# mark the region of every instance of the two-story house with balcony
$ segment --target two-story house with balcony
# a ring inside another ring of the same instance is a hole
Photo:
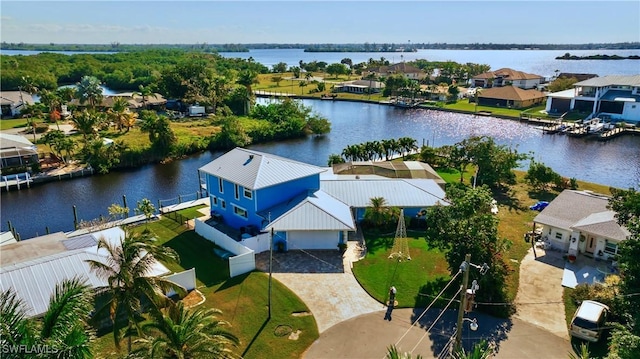
[[[539,75],[527,73],[508,68],[502,68],[497,70],[487,72],[474,76],[469,82],[471,86],[485,88],[492,87],[513,86],[522,89],[536,89],[544,81],[544,77]]]
[[[640,75],[632,75],[626,76],[616,75],[597,77],[575,83],[573,89],[552,93],[547,96],[546,109],[547,113],[562,113],[572,110],[585,113],[587,118],[598,117],[610,119],[618,122],[622,121],[636,123],[640,123]]]

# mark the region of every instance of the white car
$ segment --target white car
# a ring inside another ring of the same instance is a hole
[[[597,342],[601,337],[609,310],[609,307],[599,302],[588,300],[586,300],[581,303],[573,317],[570,328],[570,332],[571,336],[593,342]]]

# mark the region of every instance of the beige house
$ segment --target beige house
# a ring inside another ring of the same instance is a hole
[[[630,233],[627,229],[616,222],[615,213],[607,208],[609,197],[588,191],[564,190],[539,214],[534,219],[534,225],[542,225],[541,236],[554,247],[571,255],[581,254],[586,256],[605,260],[613,258],[618,252],[618,244],[629,237]]]
[[[334,91],[339,92],[343,92],[361,94],[373,93],[377,93],[381,92],[385,85],[381,82],[372,80],[356,80],[354,81],[342,82],[335,85],[334,87]]]
[[[125,92],[112,95],[105,95],[98,107],[109,108],[113,107],[115,101],[119,98],[123,98],[128,104],[128,108],[132,110],[138,110],[147,108],[150,109],[157,109],[166,105],[167,101],[162,95],[155,93],[144,98],[139,93],[131,92]],[[75,99],[70,102],[78,107],[80,105],[79,100]]]
[[[546,95],[542,92],[535,90],[526,90],[513,86],[506,86],[504,87],[496,87],[482,90],[478,95],[478,105],[489,106],[515,108],[527,108],[543,102],[546,100]]]
[[[544,77],[539,75],[526,73],[508,68],[502,68],[495,71],[490,71],[474,76],[470,81],[471,86],[486,88],[489,87],[499,87],[511,85],[523,89],[531,89],[536,88],[544,81]]]
[[[369,74],[373,74],[379,78],[383,78],[392,75],[400,74],[409,79],[416,80],[421,80],[428,76],[424,71],[414,66],[413,66],[403,62],[388,66],[382,66],[375,68],[367,69],[363,71],[363,78],[366,78]]]

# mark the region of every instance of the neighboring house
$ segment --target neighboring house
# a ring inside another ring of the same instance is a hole
[[[435,181],[443,190],[446,183],[429,164],[418,161],[352,161],[350,162],[334,164],[332,168],[333,173],[337,175],[356,175],[362,178],[366,175],[376,175],[389,178],[422,179],[430,179]]]
[[[103,96],[102,102],[97,106],[104,108],[112,108],[117,98],[124,98],[128,105],[128,108],[132,110],[153,109],[157,110],[162,108],[167,104],[167,100],[161,95],[157,93],[144,97],[138,93],[132,92],[125,92],[116,94]],[[70,102],[76,106],[87,106],[88,103],[80,104],[79,100],[75,99]]]
[[[526,73],[508,68],[502,68],[495,71],[491,71],[476,75],[470,81],[471,86],[484,88],[491,87],[499,87],[511,85],[523,89],[532,89],[537,88],[540,84],[544,82],[544,77],[539,75]]]
[[[337,249],[339,243],[347,241],[348,232],[356,231],[356,222],[362,218],[373,197],[384,197],[389,206],[405,208],[405,215],[413,216],[426,207],[445,202],[443,189],[433,179],[391,179],[377,176],[369,179],[360,179],[350,175],[334,174],[330,168],[322,168],[266,153],[240,148],[235,148],[199,169],[200,178],[209,193],[212,217],[241,232],[256,233],[274,230],[274,243],[282,242],[286,249]],[[265,247],[253,248],[248,248],[261,252]]]
[[[615,213],[607,208],[609,197],[586,191],[564,190],[539,214],[534,219],[534,225],[542,225],[541,235],[550,241],[552,246],[573,255],[582,254],[593,258],[610,259],[618,253],[618,245],[630,235],[629,231],[616,222]]]
[[[399,74],[409,79],[416,80],[421,80],[428,76],[424,71],[414,66],[402,62],[393,65],[387,66],[382,66],[375,68],[365,69],[363,72],[363,78],[370,74],[374,74],[378,78],[384,78],[393,75]]]
[[[546,95],[542,92],[531,89],[527,90],[513,86],[506,86],[502,87],[496,87],[482,90],[478,95],[478,104],[484,106],[490,106],[516,108],[527,108],[543,102],[546,98]]]
[[[343,92],[359,94],[377,93],[381,92],[385,85],[381,82],[372,80],[354,80],[356,81],[343,82],[339,83],[334,86],[334,91],[339,92]]]
[[[56,285],[66,279],[70,279],[77,276],[85,280],[88,285],[93,288],[107,286],[107,282],[94,274],[86,260],[95,260],[105,263],[107,254],[105,249],[98,249],[97,245],[99,238],[104,238],[111,243],[119,243],[125,232],[119,226],[102,231],[69,238],[63,232],[59,232],[14,243],[3,245],[0,261],[0,290],[5,291],[11,288],[24,303],[27,316],[32,317],[39,317],[45,313]],[[155,262],[148,276],[163,276],[171,273],[166,267],[159,262]],[[195,288],[195,273],[186,281],[182,272],[182,279],[174,281],[189,290]],[[167,279],[173,280],[169,275]]]
[[[612,76],[596,77],[575,83],[573,89],[552,93],[548,95],[546,103],[546,113],[562,113],[572,110],[588,114],[587,119],[596,116],[609,119],[636,123],[640,123],[640,75],[623,76],[619,75],[610,75]]]
[[[11,168],[30,166],[39,162],[37,147],[23,136],[0,133],[0,170],[5,170]]]
[[[26,105],[33,105],[35,102],[31,94],[23,91],[2,91],[0,94],[0,99],[1,117],[14,117],[19,115]]]
[[[572,73],[559,73],[556,78],[563,78],[567,79],[574,78],[578,81],[584,81],[593,78],[598,77],[598,75],[596,74],[573,73]]]

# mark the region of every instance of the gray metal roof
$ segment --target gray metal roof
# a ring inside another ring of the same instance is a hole
[[[354,180],[322,180],[320,185],[321,189],[330,195],[352,207],[362,208],[369,207],[371,198],[376,197],[383,197],[389,206],[405,207],[426,207],[435,205],[439,203],[443,205],[447,204],[444,191],[440,188],[434,180],[428,179],[358,179]]]
[[[67,250],[72,250],[86,248],[94,246],[98,244],[98,239],[92,234],[87,234],[68,239],[61,242]]]
[[[594,213],[603,212],[607,211],[608,197],[587,192],[574,190],[564,190],[539,214],[534,218],[533,222],[567,230],[568,230],[582,219]]]
[[[242,148],[235,148],[202,167],[198,170],[240,185],[246,188],[254,190],[272,186],[281,183],[321,173],[325,170],[319,167],[277,156],[257,151],[250,150]]]
[[[615,218],[615,211],[606,211],[591,214],[577,222],[572,228],[580,231],[587,232],[599,236],[620,241],[625,240],[631,234],[625,227],[621,227],[617,222]]]
[[[355,224],[349,206],[332,197],[326,193],[320,190],[296,201],[290,201],[283,205],[274,208],[268,211],[271,215],[277,217],[265,228],[269,230],[272,228],[277,231],[306,230],[306,231],[323,230],[355,230]]]
[[[640,86],[640,74],[636,75],[630,75],[626,76],[622,75],[612,75],[600,77],[597,77],[575,83],[574,86],[579,86],[602,87],[614,85],[636,86]]]
[[[97,246],[72,250],[41,257],[9,265],[3,265],[0,269],[0,289],[4,291],[12,288],[20,299],[24,300],[27,316],[39,316],[46,312],[51,296],[54,292],[56,285],[65,279],[70,279],[76,276],[86,280],[87,284],[94,288],[108,285],[91,272],[90,267],[86,260],[96,260],[105,263],[105,255],[104,250],[98,251]],[[122,231],[112,229],[100,232],[100,236],[104,235],[110,242],[119,240]],[[150,276],[168,274],[169,270],[160,263],[156,261]],[[24,240],[28,242],[32,240]]]

